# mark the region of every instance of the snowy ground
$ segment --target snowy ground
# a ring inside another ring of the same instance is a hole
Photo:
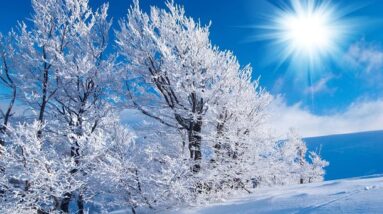
[[[301,213],[370,213],[383,214],[383,175],[378,176],[373,176],[362,178],[327,181],[322,183],[289,186],[287,187],[268,188],[256,190],[253,194],[247,197],[201,207],[192,207],[165,212],[163,213],[198,214],[228,214],[239,213],[243,214],[282,213],[292,213],[296,214]]]

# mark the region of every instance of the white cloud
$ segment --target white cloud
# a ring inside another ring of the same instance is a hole
[[[298,133],[304,137],[320,136],[327,135],[349,133],[366,131],[379,130],[383,130],[383,100],[369,101],[362,101],[356,102],[350,105],[345,112],[337,113],[329,115],[325,115],[321,116],[312,114],[308,110],[303,108],[300,103],[290,106],[287,105],[282,98],[277,98],[272,105],[272,113],[270,119],[270,123],[272,127],[280,136],[284,136],[288,131],[291,128],[295,129]]]

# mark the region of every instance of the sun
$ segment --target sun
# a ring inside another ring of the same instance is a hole
[[[313,12],[309,12],[302,14],[293,14],[285,18],[283,22],[281,27],[285,35],[284,36],[288,43],[293,46],[295,51],[302,51],[306,52],[311,55],[318,51],[328,49],[331,41],[334,34],[331,29],[331,26],[329,22],[327,17],[323,14]]]
[[[266,22],[256,27],[262,31],[258,31],[259,35],[256,36],[257,40],[264,40],[271,41],[272,47],[268,49],[272,52],[269,57],[281,64],[287,61],[294,70],[303,70],[307,72],[310,70],[320,71],[319,67],[323,67],[326,60],[333,59],[341,54],[341,46],[344,42],[351,25],[344,17],[349,13],[336,6],[332,5],[330,1],[320,0],[290,0],[288,3],[280,5],[273,5],[274,9],[272,13],[266,15]]]
[[[292,1],[291,8],[292,9],[281,12],[279,15],[277,23],[282,39],[290,48],[291,52],[305,54],[311,58],[316,57],[321,54],[326,54],[332,47],[332,42],[337,38],[338,33],[332,22],[332,9],[327,5],[318,5],[313,1]]]

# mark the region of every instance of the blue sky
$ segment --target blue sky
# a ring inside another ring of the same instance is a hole
[[[339,120],[343,116],[343,121],[339,122],[340,126],[351,126],[347,123],[357,123],[350,127],[335,128],[334,132],[350,132],[374,129],[383,129],[383,111],[378,108],[383,106],[383,1],[347,0],[330,2],[331,7],[336,7],[336,11],[348,11],[339,19],[348,25],[347,35],[335,44],[339,51],[332,57],[325,56],[318,67],[314,69],[303,69],[296,66],[292,66],[289,57],[284,62],[275,57],[276,48],[271,40],[261,40],[257,37],[266,33],[258,26],[270,24],[276,14],[277,8],[283,5],[289,7],[289,1],[243,0],[230,1],[226,0],[175,0],[185,6],[187,15],[200,20],[204,25],[212,21],[211,30],[211,41],[222,49],[228,49],[233,51],[242,65],[250,63],[254,69],[254,78],[261,76],[261,85],[275,95],[280,94],[278,110],[284,114],[290,114],[288,121],[282,121],[283,125],[297,124],[295,128],[307,135],[314,135],[329,134],[331,130],[322,132],[308,131],[304,129],[305,124],[313,120],[323,121],[312,124],[313,129],[323,123],[331,123],[331,120]],[[31,14],[31,6],[29,0],[24,0],[17,3],[13,1],[3,1],[0,10],[0,32],[5,33],[15,26],[18,20],[23,20]],[[115,28],[117,20],[125,16],[132,0],[110,0],[110,16],[114,18]],[[147,11],[150,5],[164,6],[164,0],[141,0],[141,6]],[[90,0],[91,6],[98,7],[105,0]],[[299,120],[305,120],[302,125],[298,125]],[[294,118],[300,118],[293,122]],[[369,126],[364,124],[375,124]],[[361,112],[364,108],[366,112]]]

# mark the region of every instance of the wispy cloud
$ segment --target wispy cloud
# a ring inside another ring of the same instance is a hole
[[[347,52],[344,57],[344,61],[345,65],[354,70],[357,77],[367,83],[371,85],[378,86],[383,86],[383,48],[380,43],[372,42],[368,42],[364,40],[360,40],[350,46]]]
[[[328,86],[329,81],[330,81],[335,77],[332,75],[328,75],[318,80],[317,82],[305,89],[304,93],[307,94],[327,93],[333,94],[336,90],[336,88],[332,88]]]
[[[348,133],[357,132],[376,130],[383,130],[383,100],[367,101],[359,101],[352,104],[345,111],[328,115],[317,115],[313,114],[303,107],[300,103],[290,106],[287,105],[283,98],[277,98],[272,106],[270,121],[271,126],[280,136],[284,136],[290,128],[293,128],[299,132],[302,136],[306,137]]]
[[[377,72],[381,71],[383,68],[383,49],[379,44],[373,43],[369,43],[364,40],[362,40],[356,43],[355,43],[350,46],[346,55],[346,60],[354,66],[359,68],[363,68],[366,73]]]
[[[278,94],[282,91],[284,84],[285,79],[282,77],[280,77],[276,79],[272,88],[271,89],[272,92],[276,94]]]

